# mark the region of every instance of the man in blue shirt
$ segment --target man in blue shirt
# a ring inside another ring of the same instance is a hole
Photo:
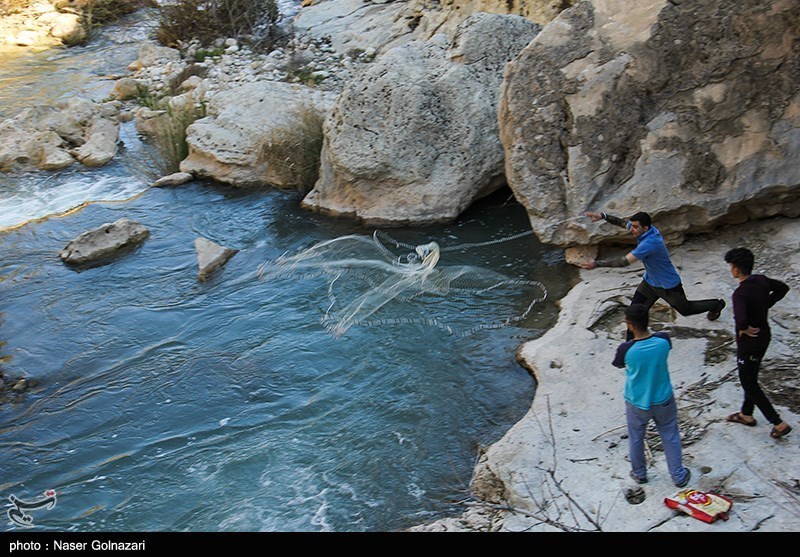
[[[650,420],[654,420],[661,439],[671,477],[676,486],[683,487],[688,484],[691,473],[682,463],[682,450],[679,432],[677,407],[671,383],[667,364],[668,354],[672,345],[669,336],[664,332],[651,333],[648,328],[649,322],[648,316],[649,308],[642,304],[632,304],[625,310],[625,323],[633,338],[625,342],[618,347],[613,363],[614,367],[625,368],[626,374],[624,393],[629,442],[629,456],[631,464],[631,477],[639,483],[647,483],[647,466],[644,450],[646,427]]]
[[[624,267],[640,259],[645,267],[645,273],[632,298],[632,304],[644,304],[648,309],[661,297],[683,316],[693,315],[707,312],[707,318],[712,321],[718,319],[726,303],[721,299],[709,299],[693,301],[688,300],[684,291],[680,277],[672,263],[662,236],[647,213],[639,212],[625,219],[603,213],[587,212],[585,214],[595,222],[602,220],[621,227],[627,228],[637,240],[637,247],[625,256],[589,261],[580,265],[585,269],[593,269],[597,267]]]

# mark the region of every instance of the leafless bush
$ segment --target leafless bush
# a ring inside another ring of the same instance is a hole
[[[195,39],[206,46],[217,40],[227,38],[246,39],[258,47],[262,43],[277,40],[280,33],[276,24],[281,17],[276,0],[177,0],[161,6],[159,26],[157,36],[160,42],[168,46],[177,46],[179,42],[188,42]]]
[[[88,27],[97,26],[116,21],[123,16],[134,12],[145,7],[154,7],[158,5],[154,0],[75,0],[71,2],[66,2],[68,6],[74,4],[74,7],[82,12],[84,20]]]

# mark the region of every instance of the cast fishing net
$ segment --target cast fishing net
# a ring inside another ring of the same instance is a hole
[[[292,255],[284,255],[259,267],[259,278],[270,281],[303,280],[315,282],[326,290],[321,323],[336,337],[344,335],[354,326],[384,326],[404,324],[416,324],[437,327],[457,336],[467,336],[480,330],[501,328],[525,319],[536,304],[546,299],[547,291],[540,282],[521,278],[511,278],[487,268],[468,265],[448,265],[444,254],[449,251],[488,245],[528,235],[530,231],[500,240],[442,248],[435,242],[415,246],[396,241],[377,230],[372,236],[346,235],[322,242]]]

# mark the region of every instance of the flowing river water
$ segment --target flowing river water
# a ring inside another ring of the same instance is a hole
[[[300,210],[298,194],[275,191],[249,191],[198,181],[175,189],[149,189],[139,168],[153,157],[130,123],[122,125],[122,152],[104,168],[0,175],[0,367],[7,378],[26,377],[33,387],[0,403],[0,499],[37,500],[48,488],[57,491],[57,505],[32,512],[36,529],[86,531],[392,531],[463,511],[478,450],[496,440],[529,409],[536,385],[514,359],[520,343],[539,336],[555,321],[555,301],[566,292],[573,277],[559,250],[540,245],[531,235],[484,247],[481,243],[529,229],[525,211],[504,192],[482,200],[451,225],[387,231],[397,240],[414,246],[436,240],[444,249],[438,267],[468,265],[545,285],[548,295],[521,321],[460,336],[415,319],[390,324],[356,325],[337,338],[320,322],[330,302],[325,277],[259,281],[257,270],[261,263],[346,234],[372,235],[374,229]],[[149,30],[142,22],[109,28],[85,47],[37,52],[4,52],[0,58],[0,117],[7,118],[30,104],[47,103],[74,93],[101,99],[112,85],[103,75],[123,73]],[[138,249],[104,266],[75,271],[60,262],[57,253],[72,237],[124,216],[148,226],[151,235]],[[525,313],[531,293],[513,288],[472,297],[442,298],[414,305],[439,319],[475,325]],[[198,282],[194,239],[201,236],[240,251],[205,283]],[[399,256],[408,251],[386,243]]]

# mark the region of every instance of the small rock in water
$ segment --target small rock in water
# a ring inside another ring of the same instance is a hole
[[[198,278],[201,282],[205,281],[209,274],[226,263],[230,258],[239,251],[221,246],[211,241],[201,237],[195,240],[195,246],[198,257]]]
[[[185,172],[177,172],[161,178],[155,181],[151,186],[156,187],[175,186],[184,184],[193,179],[193,175]]]
[[[123,218],[111,223],[105,223],[98,228],[84,233],[71,241],[58,254],[65,263],[79,265],[109,257],[129,246],[133,246],[142,242],[149,236],[149,230],[140,223]]]

